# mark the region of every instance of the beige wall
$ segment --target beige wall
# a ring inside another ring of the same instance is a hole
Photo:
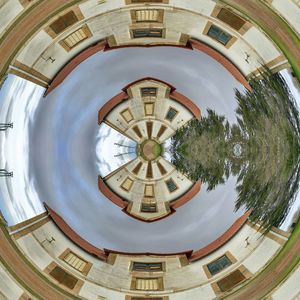
[[[240,68],[243,73],[247,75],[254,71],[259,67],[261,63],[267,63],[279,57],[281,53],[278,49],[269,39],[266,35],[257,28],[253,26],[243,34],[236,31],[224,23],[212,16],[213,11],[216,5],[214,1],[203,0],[199,1],[176,1],[171,1],[167,4],[152,5],[150,7],[164,9],[164,17],[163,26],[166,30],[165,38],[161,39],[131,39],[129,31],[132,25],[130,10],[134,8],[140,8],[144,5],[125,5],[125,1],[107,1],[101,5],[96,1],[87,1],[79,6],[85,19],[77,23],[70,27],[53,39],[44,31],[37,33],[21,50],[17,56],[17,60],[42,73],[47,77],[52,78],[59,71],[61,67],[75,55],[88,46],[99,40],[106,39],[107,37],[114,36],[113,41],[118,45],[137,43],[141,44],[158,43],[180,44],[181,33],[204,42],[221,52]],[[68,52],[61,46],[58,42],[86,23],[91,31],[93,36],[87,39]],[[232,46],[228,48],[215,41],[203,33],[208,21],[213,23],[222,28],[237,39]],[[47,58],[51,56],[57,60],[53,63],[47,62],[41,57]],[[249,63],[245,63],[246,53],[250,54]],[[53,21],[50,21],[44,26],[46,27]]]
[[[18,246],[27,258],[42,272],[53,261],[84,282],[84,283],[78,294],[88,299],[97,299],[98,295],[107,297],[107,299],[124,299],[125,294],[130,294],[135,292],[130,290],[131,276],[136,274],[130,272],[130,266],[132,261],[149,261],[164,262],[167,270],[159,275],[163,277],[164,287],[164,291],[155,293],[170,296],[170,299],[190,299],[213,299],[215,294],[211,284],[222,278],[234,270],[243,266],[254,275],[261,270],[268,261],[270,261],[281,247],[281,244],[267,236],[263,237],[255,228],[247,224],[228,242],[216,251],[205,257],[189,265],[182,266],[178,256],[161,257],[153,256],[135,256],[117,255],[116,259],[110,264],[99,260],[88,254],[68,240],[62,232],[50,221],[32,232],[16,240]],[[88,262],[93,265],[86,276],[77,271],[64,262],[58,257],[68,248]],[[232,265],[216,275],[209,278],[206,274],[203,266],[224,254],[229,251],[236,261]],[[50,243],[45,240],[47,237],[50,241],[52,237],[55,238],[55,242]],[[278,234],[279,239],[284,242],[286,238]],[[244,240],[248,238],[249,245]],[[190,291],[182,292],[187,289]]]

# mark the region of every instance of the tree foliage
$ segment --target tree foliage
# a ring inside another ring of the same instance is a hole
[[[236,210],[242,207],[252,210],[251,217],[254,222],[261,221],[263,226],[268,229],[272,226],[280,226],[288,213],[297,193],[300,173],[299,152],[300,130],[299,115],[296,103],[287,85],[280,74],[273,74],[265,67],[259,78],[251,78],[250,83],[252,90],[244,92],[235,91],[238,107],[236,111],[237,123],[230,125],[224,116],[220,116],[211,110],[207,110],[207,116],[199,120],[193,119],[184,127],[178,130],[172,139],[172,146],[173,162],[176,167],[194,180],[200,180],[208,185],[208,190],[212,190],[219,184],[224,184],[231,174],[237,176],[236,188],[238,195],[236,202]],[[236,144],[243,149],[241,155],[236,155],[233,150]]]

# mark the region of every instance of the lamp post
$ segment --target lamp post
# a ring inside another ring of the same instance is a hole
[[[0,123],[0,131],[5,131],[9,128],[13,128],[13,123]]]
[[[0,177],[13,177],[13,172],[9,172],[5,169],[0,169]]]
[[[55,238],[54,237],[50,237],[52,238],[50,239],[47,238],[40,242],[42,244],[47,241],[49,244],[50,244],[55,241]]]

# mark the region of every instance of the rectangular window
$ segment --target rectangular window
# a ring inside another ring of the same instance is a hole
[[[72,267],[80,272],[83,272],[86,267],[88,263],[82,259],[77,256],[77,255],[72,252],[69,252],[64,258],[63,260]]]
[[[144,192],[144,196],[147,197],[154,197],[154,186],[151,184],[146,184],[145,187]]]
[[[228,291],[241,282],[247,278],[242,274],[240,270],[237,270],[235,271],[229,275],[218,281],[217,280],[217,284],[221,291],[224,292]]]
[[[49,26],[56,34],[58,34],[60,33],[70,26],[74,24],[78,21],[78,19],[73,11],[71,11],[60,17]]]
[[[61,268],[57,266],[48,274],[56,280],[61,284],[65,286],[70,289],[74,289],[78,281],[78,279],[73,276],[65,271]]]
[[[136,175],[138,174],[143,164],[142,162],[139,162],[135,167],[132,172]]]
[[[161,175],[165,175],[167,172],[163,165],[158,161],[157,162],[157,166],[161,174]]]
[[[132,289],[138,290],[149,291],[156,291],[163,290],[163,279],[161,278],[133,278],[132,285]]]
[[[220,28],[212,24],[208,31],[207,35],[224,45],[225,45],[229,42],[232,37],[232,36],[224,31]]]
[[[152,179],[153,177],[153,173],[152,164],[150,160],[147,165],[146,178],[148,179]]]
[[[247,22],[229,10],[224,8],[222,8],[219,13],[218,12],[217,18],[224,22],[236,30],[240,30],[245,24]]]
[[[142,138],[142,134],[138,126],[136,124],[135,127],[134,125],[132,129],[139,138]]]
[[[162,38],[163,32],[163,30],[161,29],[150,28],[147,28],[143,29],[134,29],[132,30],[132,34],[133,38]]]
[[[166,119],[171,122],[172,122],[178,113],[179,112],[175,109],[171,107],[170,107],[166,115],[165,119]]]
[[[165,181],[167,187],[170,193],[171,192],[172,192],[178,189],[178,188],[173,179],[171,178]]]
[[[166,126],[162,125],[161,126],[158,132],[157,137],[158,139],[163,135],[167,128]]]
[[[130,0],[132,4],[133,3],[161,3],[164,1],[162,0]]]
[[[155,298],[151,297],[152,298],[146,297],[133,297],[127,300],[163,300],[167,298],[157,297],[153,297]]]
[[[147,134],[149,139],[151,139],[152,135],[153,127],[153,122],[147,122],[146,124]]]
[[[133,116],[129,108],[127,108],[120,113],[121,115],[127,123],[131,122],[133,120]]]
[[[147,263],[143,262],[133,262],[132,267],[132,271],[149,272],[162,272],[163,270],[163,263],[159,262],[151,262]]]
[[[136,10],[135,13],[135,18],[136,22],[158,22],[159,20],[159,10],[148,9],[146,10]]]
[[[144,103],[144,111],[146,116],[153,116],[154,114],[154,103],[150,102],[146,102],[148,103]]]
[[[59,42],[61,46],[63,46],[65,50],[69,51],[76,46],[88,38],[92,36],[92,35],[88,27],[86,25],[78,29],[66,37],[66,38]]]
[[[157,88],[153,87],[143,87],[145,88],[141,88],[141,93],[142,97],[156,97],[157,95]]]
[[[218,273],[232,264],[232,263],[229,258],[225,255],[222,256],[216,260],[208,264],[207,267],[212,276]]]
[[[122,189],[126,191],[130,191],[130,188],[131,190],[133,184],[133,180],[128,177],[124,180],[124,181],[121,186]]]
[[[141,207],[141,212],[148,213],[153,213],[157,212],[157,204],[155,203],[150,203],[142,202]]]

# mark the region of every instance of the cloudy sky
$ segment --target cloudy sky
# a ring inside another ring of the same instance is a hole
[[[45,98],[40,97],[44,90],[11,75],[0,95],[1,99],[1,118],[6,120],[8,114],[13,121],[15,129],[5,135],[1,134],[1,161],[6,162],[11,170],[15,172],[13,178],[4,180],[0,183],[3,196],[0,208],[11,225],[43,211],[41,202],[45,202],[60,214],[75,231],[96,246],[123,251],[134,251],[172,252],[199,248],[214,240],[226,230],[243,212],[234,212],[235,193],[235,178],[230,178],[225,185],[217,187],[213,192],[207,193],[205,185],[195,198],[169,218],[150,224],[140,222],[129,217],[100,193],[97,186],[97,176],[99,175],[97,146],[100,141],[97,112],[104,103],[118,93],[124,86],[137,79],[148,76],[154,77],[168,82],[196,103],[205,115],[206,108],[211,108],[224,115],[229,121],[234,122],[236,103],[234,96],[234,88],[241,88],[240,84],[220,65],[205,54],[195,51],[169,47],[155,48],[127,48],[96,54],[77,67],[63,83]]]

